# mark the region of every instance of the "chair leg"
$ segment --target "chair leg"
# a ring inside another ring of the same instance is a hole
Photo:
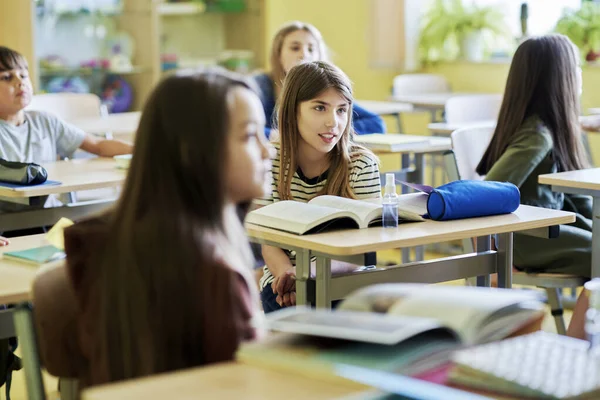
[[[560,289],[556,288],[546,288],[547,295],[548,299],[548,303],[551,308],[551,313],[555,321],[556,328],[558,334],[562,335],[566,335],[566,328],[563,316],[564,311],[562,306]]]

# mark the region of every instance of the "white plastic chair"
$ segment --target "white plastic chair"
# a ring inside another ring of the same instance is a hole
[[[464,95],[452,97],[446,102],[445,109],[445,119],[448,124],[454,124],[471,123],[481,121],[497,120],[502,100],[502,94],[483,94],[481,95]]]
[[[437,93],[446,93],[451,91],[450,84],[444,76],[435,74],[404,74],[396,76],[393,80],[393,90],[392,94],[395,96],[416,94]]]
[[[89,93],[82,94],[78,93],[50,93],[44,94],[34,95],[31,102],[26,110],[38,110],[51,113],[66,121],[74,120],[78,118],[99,117],[103,115],[103,109],[105,109],[97,95]]]
[[[455,168],[451,168],[452,162],[448,163],[448,174],[451,181],[460,179],[479,180],[484,178],[475,171],[478,164],[486,150],[494,132],[494,128],[488,127],[469,127],[454,131],[451,135]],[[529,273],[513,271],[513,282],[522,285],[535,286],[545,289],[551,309],[551,313],[555,320],[557,332],[562,335],[566,334],[566,328],[563,317],[564,311],[561,298],[561,290],[565,288],[572,288],[582,286],[586,279],[575,275],[548,273]],[[464,251],[474,252],[473,242],[469,240],[463,240]],[[549,241],[549,246],[553,245]]]

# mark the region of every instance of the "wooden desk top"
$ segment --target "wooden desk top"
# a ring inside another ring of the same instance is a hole
[[[567,212],[522,205],[513,213],[504,215],[439,222],[435,221],[417,222],[401,224],[398,229],[376,227],[365,229],[351,229],[306,235],[296,235],[277,230],[246,223],[246,229],[249,237],[258,241],[265,240],[278,243],[285,246],[307,249],[337,256],[347,256],[394,248],[403,248],[500,233],[506,233],[570,223],[575,222],[575,214]]]
[[[11,238],[8,246],[0,247],[0,304],[16,303],[26,301],[30,299],[30,292],[32,284],[37,272],[40,267],[34,265],[30,265],[1,257],[4,252],[11,251],[18,251],[48,245],[44,234],[34,235],[15,238]],[[62,260],[47,264],[48,266],[62,263]]]
[[[197,368],[119,383],[101,386],[83,391],[82,400],[127,399],[143,399],[147,400],[160,399],[233,399],[256,400],[291,400],[332,399],[361,393],[367,388],[356,383],[348,381],[349,386],[311,379],[296,375],[237,363],[227,363],[203,368]]]
[[[589,190],[592,191],[600,191],[600,168],[591,168],[593,169],[588,169],[541,175],[537,178],[540,184],[555,185],[569,188]]]
[[[445,122],[433,123],[428,124],[428,130],[433,134],[438,134],[449,135],[456,130],[463,128],[470,127],[492,127],[492,128],[496,126],[496,120],[487,120],[485,121],[480,121],[468,123],[458,124],[450,124]]]
[[[391,150],[379,148],[376,145],[372,145],[361,141],[361,137],[372,135],[357,135],[353,141],[371,149],[375,154],[383,154],[424,153],[430,153],[447,151],[452,149],[452,144],[450,138],[441,138],[419,135],[412,135],[389,133],[383,134],[385,135],[376,134],[372,136],[379,136],[383,137],[390,136],[398,136],[402,139],[407,139],[407,143],[403,143],[400,150]],[[415,140],[415,143],[410,143],[411,138]]]
[[[133,134],[137,129],[141,116],[141,112],[129,112],[125,113],[108,114],[108,116],[95,118],[82,118],[68,121],[69,123],[78,127],[87,133],[100,134],[111,132],[114,134]]]
[[[75,191],[118,187],[123,184],[126,176],[126,171],[122,170],[116,168],[116,162],[111,158],[100,158],[78,159],[44,164],[43,166],[47,171],[49,180],[59,181],[63,184],[58,185],[38,186],[11,188],[0,186],[0,196],[15,198],[25,198],[55,194],[66,193]]]
[[[413,111],[413,106],[407,103],[384,101],[362,100],[355,100],[355,103],[367,110],[375,114],[382,115],[392,115],[397,114],[403,112],[409,112]]]

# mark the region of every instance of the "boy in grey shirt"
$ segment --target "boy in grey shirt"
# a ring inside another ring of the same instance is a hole
[[[115,155],[132,153],[133,149],[131,145],[121,141],[104,139],[88,134],[50,114],[38,111],[24,111],[31,101],[33,92],[27,62],[23,56],[17,52],[8,48],[0,46],[0,157],[9,161],[30,162],[41,164],[55,161],[60,157],[70,157],[77,148],[100,156],[111,157]],[[2,237],[0,245],[7,244]],[[0,203],[0,214],[4,207]]]

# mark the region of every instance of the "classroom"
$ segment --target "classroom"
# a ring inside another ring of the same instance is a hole
[[[188,399],[551,399],[600,398],[600,89],[600,0],[0,0],[0,400]]]

